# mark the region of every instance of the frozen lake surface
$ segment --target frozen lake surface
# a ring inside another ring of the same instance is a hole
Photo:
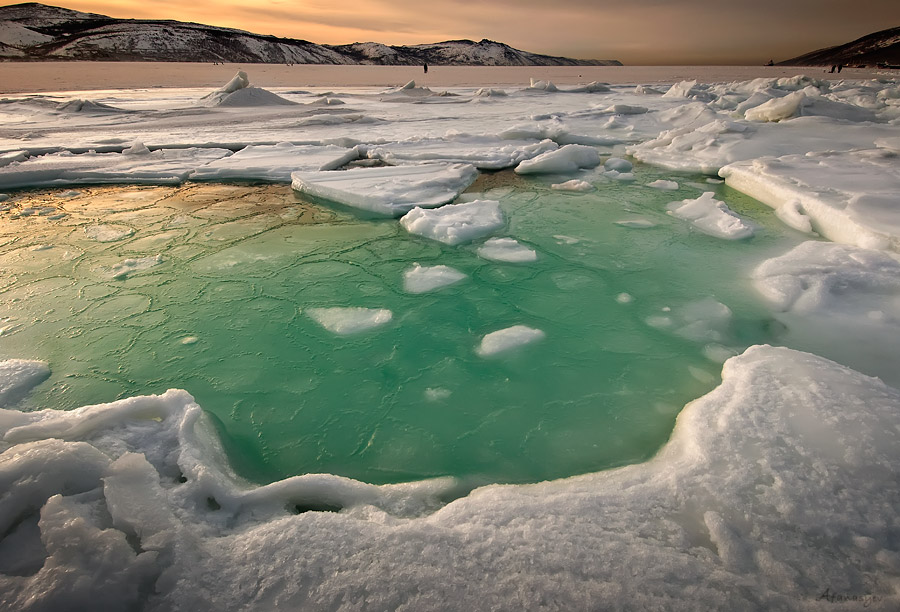
[[[319,67],[272,67],[234,76],[235,67],[113,66],[100,92],[91,66],[75,65],[69,76],[37,64],[30,87],[0,100],[0,536],[0,603],[11,609],[367,609],[817,609],[825,603],[891,610],[900,604],[900,537],[894,516],[900,503],[900,85],[892,79],[823,81],[779,68],[631,70],[614,77],[584,69],[434,69],[426,88],[408,68],[336,70]],[[290,71],[308,70],[309,82],[286,82]]]

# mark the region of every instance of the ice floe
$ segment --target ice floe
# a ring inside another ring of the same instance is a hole
[[[700,231],[709,235],[724,239],[733,240],[748,238],[754,234],[754,226],[733,212],[721,201],[715,199],[713,192],[706,192],[698,198],[669,203],[668,209],[671,215],[688,221]]]
[[[589,182],[577,179],[573,179],[562,183],[551,184],[551,189],[560,191],[579,192],[585,192],[594,191],[595,187]]]
[[[444,206],[433,210],[426,210],[418,207],[414,208],[400,219],[400,223],[408,232],[419,235],[451,245],[467,242],[489,234],[505,226],[505,219],[497,201],[489,200],[475,200],[475,201]]]
[[[328,331],[340,335],[351,335],[384,325],[391,321],[393,315],[390,310],[382,309],[355,307],[332,307],[328,308],[306,308],[303,312]]]
[[[465,279],[467,275],[455,269],[445,265],[426,266],[416,265],[404,272],[404,290],[410,293],[424,293],[451,285]]]
[[[351,169],[344,171],[298,172],[292,173],[292,185],[295,190],[317,197],[360,209],[391,216],[398,216],[406,213],[415,207],[430,208],[451,202],[477,178],[477,171],[474,166],[467,164],[432,164]]]
[[[537,254],[535,250],[521,244],[513,238],[490,238],[476,250],[478,255],[486,259],[503,262],[520,263],[531,262],[537,260]]]
[[[0,406],[5,406],[13,403],[25,395],[33,387],[46,379],[50,374],[50,369],[45,362],[35,360],[7,359],[0,362]]]
[[[561,148],[543,153],[531,159],[523,161],[514,169],[518,174],[550,173],[572,173],[583,168],[592,168],[600,164],[600,156],[597,150],[590,146],[575,144],[567,144]]]
[[[358,149],[332,145],[294,145],[290,143],[280,143],[272,146],[262,145],[250,145],[230,156],[218,159],[196,169],[189,175],[192,180],[216,181],[235,180],[256,180],[291,183],[291,173],[302,171],[323,171],[334,170],[359,157]]]
[[[545,338],[545,333],[541,330],[522,325],[516,325],[489,333],[484,336],[476,350],[477,354],[484,357],[488,357],[527,345]]]
[[[558,148],[556,143],[548,139],[540,140],[513,141],[490,137],[455,137],[424,139],[416,138],[405,141],[370,147],[367,152],[369,158],[382,160],[388,163],[395,164],[436,161],[469,163],[480,169],[497,170],[515,166],[521,162]]]

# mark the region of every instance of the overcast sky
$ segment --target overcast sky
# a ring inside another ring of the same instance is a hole
[[[236,0],[42,0],[47,4],[122,18],[178,19],[331,44],[372,41],[394,44],[416,44],[464,38],[497,40],[527,51],[580,58],[618,59],[627,64],[759,64],[772,59],[778,61],[820,48],[841,44],[875,31],[900,25],[900,0],[490,0],[482,2],[469,0],[261,0],[240,2]],[[0,0],[0,6],[17,3]]]

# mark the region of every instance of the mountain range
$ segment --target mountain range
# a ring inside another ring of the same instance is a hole
[[[566,66],[621,65],[617,60],[583,60],[536,54],[518,50],[499,42],[462,40],[410,46],[394,46],[371,42],[336,45],[321,45],[307,41],[256,34],[240,30],[169,20],[120,19],[35,3],[23,3],[0,8],[0,60],[27,61],[59,61],[63,60],[106,61],[221,62],[307,64],[448,65],[510,66]]]
[[[811,52],[779,63],[778,65],[808,66],[831,65],[839,64],[856,66],[861,65],[872,66],[882,64],[895,66],[900,65],[900,27],[895,27],[867,35],[848,43]]]

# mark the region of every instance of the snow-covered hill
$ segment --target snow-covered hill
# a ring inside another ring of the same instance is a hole
[[[849,43],[812,52],[779,63],[779,65],[832,65],[836,64],[855,65],[863,64],[868,65],[881,64],[900,65],[900,27],[895,27],[867,35]]]
[[[19,60],[57,60],[229,62],[325,64],[367,64],[412,65],[426,63],[437,65],[621,65],[616,60],[579,60],[528,53],[494,41],[484,40],[478,42],[462,40],[415,46],[391,46],[370,42],[336,46],[315,44],[307,41],[266,36],[233,29],[167,20],[126,20],[33,3],[0,7],[0,59]]]

